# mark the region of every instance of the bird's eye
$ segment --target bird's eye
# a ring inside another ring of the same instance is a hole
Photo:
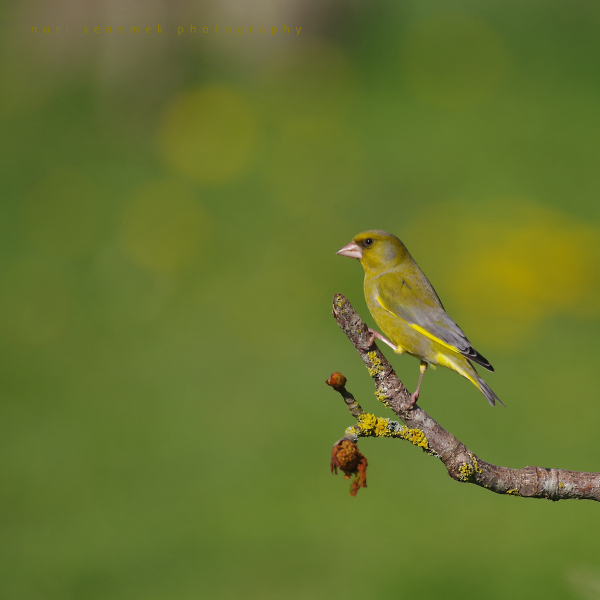
[[[372,238],[368,238],[364,240],[365,247],[366,246],[371,246],[373,244],[373,240]]]

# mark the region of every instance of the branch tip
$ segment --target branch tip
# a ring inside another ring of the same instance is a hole
[[[338,372],[333,372],[329,378],[325,383],[329,386],[333,388],[337,391],[342,388],[344,388],[347,381],[346,377],[342,374]]]

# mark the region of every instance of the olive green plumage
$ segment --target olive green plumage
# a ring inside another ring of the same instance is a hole
[[[367,305],[378,326],[396,347],[395,352],[407,353],[418,358],[425,363],[447,367],[461,374],[475,385],[493,406],[496,400],[502,404],[494,393],[478,374],[472,364],[476,363],[493,372],[493,368],[487,360],[473,348],[461,329],[446,313],[438,296],[428,280],[411,256],[404,245],[396,236],[381,230],[369,230],[355,236],[352,243],[340,250],[340,254],[360,259],[365,272],[364,289]]]

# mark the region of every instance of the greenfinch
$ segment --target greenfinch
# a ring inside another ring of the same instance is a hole
[[[437,294],[402,242],[394,235],[382,230],[369,230],[356,235],[351,242],[339,250],[336,254],[360,260],[365,272],[364,287],[366,301],[371,314],[379,327],[390,340],[370,328],[370,345],[376,337],[389,345],[397,353],[407,353],[421,360],[420,375],[417,389],[411,396],[412,405],[418,398],[423,375],[429,365],[441,365],[457,372],[470,381],[481,391],[490,404],[502,403],[475,370],[473,362],[493,372],[491,364],[475,350],[461,329],[447,314]]]

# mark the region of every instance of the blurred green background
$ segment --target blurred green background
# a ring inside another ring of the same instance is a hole
[[[488,462],[513,467],[532,465],[592,471],[600,470],[598,378],[600,319],[600,36],[600,4],[589,2],[378,1],[374,2],[142,2],[109,0],[89,5],[60,0],[5,4],[1,10],[0,167],[0,320],[2,597],[14,599],[328,599],[350,594],[366,598],[600,598],[600,539],[595,502],[551,502],[500,496],[450,480],[441,464],[408,444],[390,440],[362,440],[359,446],[369,459],[368,488],[351,499],[348,482],[329,474],[330,447],[353,421],[340,398],[323,383],[337,369],[365,408],[382,416],[392,415],[376,401],[368,372],[331,317],[331,296],[343,292],[370,324],[359,264],[334,255],[354,234],[369,228],[385,228],[401,237],[442,298],[449,313],[497,370],[485,378],[508,408],[491,409],[470,383],[443,368],[426,374],[419,404]],[[417,384],[418,362],[409,356],[390,357],[410,390]]]

